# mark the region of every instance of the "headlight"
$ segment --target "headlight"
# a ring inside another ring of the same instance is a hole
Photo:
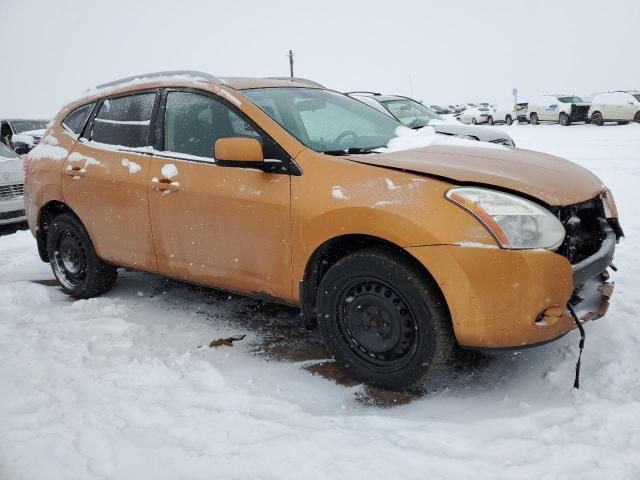
[[[449,190],[446,195],[451,201],[465,209],[477,218],[490,232],[495,238],[501,247],[509,249],[531,249],[540,248],[553,250],[561,245],[566,234],[565,230],[559,219],[546,209],[531,201],[512,195],[483,188],[471,187],[457,187]]]

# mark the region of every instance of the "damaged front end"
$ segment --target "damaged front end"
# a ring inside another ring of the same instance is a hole
[[[610,282],[610,277],[607,269],[611,267],[614,271],[613,260],[616,245],[620,239],[624,235],[617,218],[607,218],[611,213],[606,192],[602,195],[584,202],[559,208],[554,212],[565,227],[566,235],[564,242],[555,252],[567,258],[572,267],[574,290],[569,302],[581,323],[597,319],[605,315],[609,306],[609,301],[614,288],[614,282]]]

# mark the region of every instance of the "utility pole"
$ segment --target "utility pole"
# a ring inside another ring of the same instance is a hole
[[[294,54],[292,50],[289,50],[289,56],[290,74],[290,78],[292,79],[294,78],[294,74],[293,67],[294,62],[293,58]]]

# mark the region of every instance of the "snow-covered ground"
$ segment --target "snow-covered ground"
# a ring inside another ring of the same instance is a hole
[[[370,390],[335,375],[316,332],[302,330],[294,310],[133,272],[122,273],[116,287],[102,298],[73,302],[52,285],[49,267],[38,260],[34,239],[25,231],[0,237],[0,479],[124,479],[369,478],[640,479],[640,223],[640,125],[594,127],[589,125],[567,127],[523,125],[499,128],[509,132],[519,146],[564,156],[593,170],[615,193],[627,239],[617,249],[617,286],[608,316],[588,326],[580,392],[572,389],[578,337],[575,332],[554,343],[521,352],[462,355],[455,363],[451,378],[425,394],[409,396]],[[208,348],[211,339],[244,333],[248,336],[231,347]]]

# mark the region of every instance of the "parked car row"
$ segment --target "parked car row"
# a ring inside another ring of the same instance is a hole
[[[528,102],[515,105],[510,103],[489,105],[483,104],[469,104],[465,110],[454,115],[461,123],[486,124],[492,125],[500,123],[512,125],[514,121],[524,122],[536,125],[543,123],[558,123],[565,126],[580,122],[591,123],[600,126],[607,122],[616,122],[623,125],[633,121],[640,124],[640,91],[615,91],[600,93],[586,99],[578,96],[565,94],[543,95],[534,97]]]

